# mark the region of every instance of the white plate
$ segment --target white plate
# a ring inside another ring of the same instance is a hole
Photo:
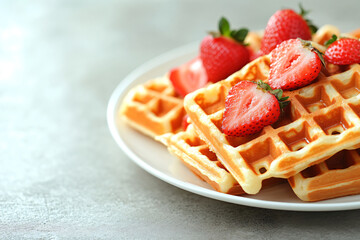
[[[155,59],[145,64],[138,68],[125,78],[114,91],[109,101],[107,112],[107,119],[110,131],[116,142],[133,161],[149,173],[162,180],[180,188],[203,196],[227,202],[244,205],[263,208],[283,210],[306,211],[331,211],[357,209],[360,208],[360,195],[346,197],[311,203],[301,202],[295,195],[287,184],[283,184],[270,188],[262,190],[259,194],[252,196],[248,195],[244,196],[234,196],[217,192],[211,189],[211,187],[197,178],[177,159],[168,153],[167,149],[161,144],[148,137],[143,135],[129,127],[120,120],[117,113],[122,99],[128,90],[135,85],[142,83],[152,78],[164,75],[168,70],[185,62],[195,57],[197,53],[198,43],[196,43],[174,50]]]

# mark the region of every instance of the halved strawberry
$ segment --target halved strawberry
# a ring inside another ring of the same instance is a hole
[[[282,90],[280,89],[272,90],[269,85],[260,81],[256,83],[248,81],[241,81],[233,86],[230,90],[225,102],[225,111],[223,116],[222,131],[227,135],[240,137],[244,137],[261,131],[266,126],[275,123],[278,119],[281,112],[281,108],[285,107],[290,102],[286,101],[288,97],[282,97]]]
[[[325,52],[325,59],[329,62],[333,64],[342,65],[348,65],[358,63],[360,63],[360,41],[356,39],[344,38],[338,39],[334,34],[332,38],[324,44],[329,45],[329,46]]]
[[[280,43],[271,53],[270,62],[269,84],[273,89],[292,90],[306,85],[312,82],[319,74],[324,63],[321,53],[316,48],[312,47],[310,42],[299,39],[291,39]]]
[[[224,79],[233,73],[241,69],[246,64],[249,62],[249,52],[244,41],[248,31],[247,29],[231,30],[229,23],[225,18],[221,18],[219,22],[219,32],[211,32],[211,35],[204,38],[201,43],[200,50],[200,55],[207,73],[210,82],[216,82]]]
[[[202,61],[200,57],[196,57],[196,58],[182,65],[171,70],[169,74],[169,78],[173,85],[175,90],[180,96],[185,97],[187,94],[205,86],[208,82],[208,78],[204,67]]]
[[[304,18],[308,12],[303,9],[300,4],[301,13],[297,13],[290,9],[286,9],[280,10],[276,12],[272,15],[267,24],[262,41],[261,46],[261,51],[265,54],[270,53],[277,45],[286,40],[300,38],[306,40],[311,40],[311,33],[316,31],[317,29],[311,22],[311,21]]]

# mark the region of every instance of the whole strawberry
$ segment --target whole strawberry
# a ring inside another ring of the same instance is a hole
[[[360,63],[360,41],[356,39],[344,38],[339,39],[334,35],[332,39],[324,44],[329,45],[329,46],[325,52],[325,59],[329,62],[333,64],[342,65],[347,65],[351,64]]]
[[[280,89],[272,90],[268,84],[258,81],[257,83],[248,81],[241,81],[233,86],[230,90],[225,102],[225,108],[222,125],[222,131],[227,135],[241,137],[249,136],[262,130],[266,126],[275,123],[278,119],[281,113],[281,109],[287,105],[290,101],[285,101],[289,97],[282,97],[282,90]]]
[[[291,90],[299,88],[309,84],[318,76],[324,63],[321,53],[316,48],[312,47],[311,42],[298,39],[291,39],[283,42],[276,47],[271,53],[270,62],[269,85],[274,89]]]
[[[311,21],[304,19],[304,17],[308,12],[304,10],[300,4],[301,13],[299,14],[294,11],[290,9],[279,10],[275,14],[271,16],[267,24],[262,41],[261,46],[261,52],[264,54],[269,54],[277,45],[286,40],[291,39],[300,38],[304,40],[311,40],[311,33],[316,31],[316,27],[312,25]]]
[[[249,62],[249,52],[244,43],[244,40],[249,30],[245,29],[235,30],[231,31],[229,22],[225,18],[221,18],[219,22],[219,29],[220,33],[216,33],[212,32],[211,35],[204,38],[201,43],[200,50],[200,56],[203,62],[204,67],[206,70],[209,81],[214,82],[225,79],[230,75],[240,69]]]

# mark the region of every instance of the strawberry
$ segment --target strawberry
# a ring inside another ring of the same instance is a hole
[[[264,83],[260,79],[257,83],[249,81],[241,81],[231,88],[225,102],[225,111],[223,116],[222,131],[227,135],[243,137],[259,132],[266,126],[275,123],[278,119],[281,113],[281,109],[287,105],[290,101],[285,101],[289,97],[282,97],[282,90],[280,89],[272,90],[268,84]]]
[[[220,33],[216,33],[212,32],[210,36],[207,36],[202,40],[200,48],[200,56],[202,60],[208,76],[209,81],[216,82],[224,79],[233,73],[240,69],[249,62],[249,52],[244,44],[244,40],[248,32],[247,29],[234,30],[230,30],[230,26],[228,21],[224,18],[221,18],[219,22],[219,29]]]
[[[299,14],[294,11],[290,9],[279,10],[275,14],[271,16],[267,24],[261,44],[261,51],[265,54],[269,54],[277,45],[286,40],[291,39],[300,38],[306,40],[311,40],[311,32],[316,32],[317,28],[313,25],[310,20],[303,19],[308,12],[303,9],[300,4],[301,13]]]
[[[196,57],[196,58],[178,67],[172,69],[169,74],[169,78],[175,90],[181,97],[185,97],[187,94],[205,86],[208,81],[207,75],[200,57]]]
[[[325,65],[321,53],[316,48],[312,47],[310,42],[299,39],[290,39],[279,44],[271,53],[270,62],[269,84],[273,89],[292,90],[306,85],[312,82],[319,74],[323,64]]]
[[[332,39],[331,39],[324,44],[329,46],[325,52],[325,59],[329,62],[333,64],[342,65],[347,65],[351,64],[360,63],[360,41],[356,39],[344,38],[337,40],[337,36],[333,35]]]

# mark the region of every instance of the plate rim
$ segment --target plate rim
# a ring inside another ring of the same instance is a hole
[[[187,54],[194,53],[198,46],[198,42],[194,42],[164,53],[150,60],[139,66],[129,73],[116,87],[113,91],[108,102],[106,113],[108,127],[111,134],[117,144],[129,158],[145,171],[165,182],[184,190],[206,197],[217,200],[240,205],[268,209],[290,211],[308,211],[312,212],[329,211],[349,210],[360,209],[360,202],[334,203],[308,202],[299,203],[281,202],[249,198],[241,196],[236,196],[218,192],[213,190],[204,188],[200,186],[182,181],[174,177],[168,175],[154,168],[149,164],[144,161],[134,152],[129,148],[119,133],[116,124],[117,118],[117,114],[122,98],[124,97],[125,91],[134,81],[152,69]]]

